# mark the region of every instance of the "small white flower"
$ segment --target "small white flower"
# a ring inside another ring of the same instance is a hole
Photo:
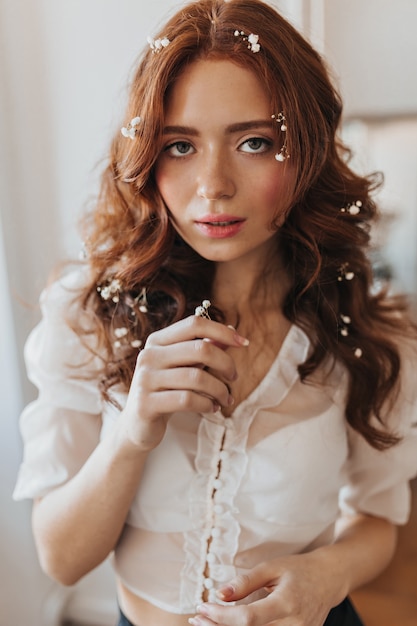
[[[165,35],[165,37],[154,39],[151,37],[147,37],[147,41],[153,53],[159,52],[162,48],[166,48],[170,43],[170,41]]]
[[[128,329],[125,327],[119,327],[114,330],[114,334],[117,338],[121,338],[125,337],[128,333]]]
[[[259,37],[260,36],[255,34],[251,33],[247,38],[244,31],[235,30],[234,32],[234,36],[237,37],[241,36],[243,40],[248,42],[248,49],[253,50],[251,51],[255,53],[260,51]]]
[[[254,54],[260,51],[259,36],[255,34],[251,33],[248,37],[248,41],[250,45],[250,48]]]
[[[361,358],[363,354],[363,352],[361,348],[356,348],[354,352],[355,357],[357,358]]]
[[[107,300],[112,299],[112,301],[116,303],[119,302],[119,293],[122,287],[119,279],[112,279],[109,284],[104,286],[100,285],[97,288],[97,290],[103,300]]]
[[[139,125],[141,121],[141,117],[137,116],[131,120],[127,126],[128,127],[122,127],[121,132],[124,137],[129,138],[133,140],[136,136],[137,132],[137,128]]]
[[[138,348],[141,347],[142,343],[143,342],[139,339],[135,340],[133,340],[130,345],[134,348]]]
[[[362,206],[362,202],[360,201],[356,201],[356,202],[348,207],[348,210],[349,214],[354,215],[358,215],[360,212]]]
[[[348,213],[351,215],[357,215],[360,213],[362,205],[362,201],[358,200],[353,203],[349,204],[347,207],[343,207],[341,210],[342,213]]]

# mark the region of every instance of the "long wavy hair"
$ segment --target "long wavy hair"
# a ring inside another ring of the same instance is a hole
[[[82,309],[91,317],[87,328],[76,321],[73,326],[81,338],[93,333],[95,348],[103,360],[102,385],[105,396],[114,384],[129,389],[138,351],[150,333],[192,313],[201,300],[210,296],[215,265],[197,255],[175,232],[155,184],[154,167],[161,150],[167,93],[186,66],[198,59],[226,59],[253,71],[265,86],[271,100],[271,113],[284,111],[287,119],[287,146],[296,180],[290,209],[283,225],[277,227],[277,244],[292,282],[284,304],[285,316],[305,330],[313,345],[308,359],[298,367],[304,381],[329,357],[343,364],[349,374],[346,419],[373,446],[380,449],[394,444],[399,439],[385,427],[383,416],[386,402],[395,397],[401,362],[397,346],[398,336],[407,334],[411,327],[406,315],[397,313],[406,307],[383,292],[373,293],[371,267],[368,257],[370,224],[376,219],[377,209],[371,195],[379,183],[375,177],[360,177],[348,167],[348,152],[336,135],[343,110],[340,98],[331,82],[324,61],[306,40],[274,9],[259,0],[201,0],[184,6],[167,23],[156,37],[169,39],[169,45],[156,52],[149,48],[143,54],[131,82],[125,121],[141,116],[134,141],[117,132],[111,144],[108,164],[103,174],[100,192],[94,207],[84,218],[82,233],[88,249],[89,280],[80,297]],[[234,31],[259,34],[261,50],[254,54]],[[341,210],[358,201],[361,211]],[[275,124],[277,137],[283,140],[280,125]],[[218,320],[222,319],[222,311],[215,311]],[[350,319],[348,334],[343,330]]]

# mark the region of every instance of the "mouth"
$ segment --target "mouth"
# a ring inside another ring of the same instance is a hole
[[[220,227],[224,226],[228,226],[242,222],[244,220],[231,220],[227,221],[212,221],[208,222],[206,221],[202,222],[204,221],[197,222],[203,224],[207,224],[211,226],[216,226]]]
[[[227,215],[209,215],[195,221],[200,224],[205,224],[213,226],[228,226],[232,224],[240,223],[246,221],[242,218],[237,216]]]
[[[206,236],[213,238],[226,238],[236,236],[242,229],[246,221],[244,218],[228,215],[210,215],[195,221],[196,227]]]

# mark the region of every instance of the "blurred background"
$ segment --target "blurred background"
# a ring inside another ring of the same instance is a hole
[[[0,0],[0,286],[0,320],[1,336],[0,363],[0,397],[2,402],[0,429],[0,626],[57,626],[65,622],[110,626],[115,623],[116,607],[111,570],[107,563],[70,590],[50,582],[39,570],[31,536],[29,502],[13,503],[11,495],[22,452],[18,429],[18,414],[35,392],[26,379],[22,359],[23,344],[31,327],[40,319],[36,302],[52,268],[62,259],[78,256],[81,246],[75,226],[84,207],[94,196],[101,167],[112,132],[122,126],[126,84],[136,57],[160,23],[183,3],[161,0]],[[417,55],[417,2],[410,0],[275,0],[274,4],[323,52],[345,99],[344,137],[354,150],[354,166],[361,172],[384,170],[386,183],[379,197],[385,215],[375,237],[379,247],[377,262],[382,275],[391,277],[394,287],[415,296],[417,289],[417,81],[415,62]]]

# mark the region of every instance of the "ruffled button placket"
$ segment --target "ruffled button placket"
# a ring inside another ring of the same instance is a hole
[[[209,538],[207,542],[207,551],[205,559],[203,599],[207,599],[212,602],[219,602],[215,590],[234,574],[234,568],[225,564],[222,555],[225,536],[230,533],[231,503],[229,493],[230,489],[228,472],[230,454],[223,449],[227,431],[232,425],[231,420],[225,420],[225,431],[217,457],[217,473],[212,483],[212,497],[210,503],[210,511],[211,525]]]
[[[193,588],[193,605],[198,604],[207,599],[218,602],[216,590],[235,574],[233,559],[237,546],[239,527],[233,516],[234,511],[232,506],[233,490],[228,471],[229,465],[229,455],[224,449],[228,430],[233,427],[231,419],[225,418],[220,413],[204,415],[200,424],[198,436],[198,446],[196,458],[196,475],[190,491],[190,514],[193,521],[194,530],[187,533],[185,543],[186,565],[183,571],[181,596],[184,603],[191,601],[190,592]]]

